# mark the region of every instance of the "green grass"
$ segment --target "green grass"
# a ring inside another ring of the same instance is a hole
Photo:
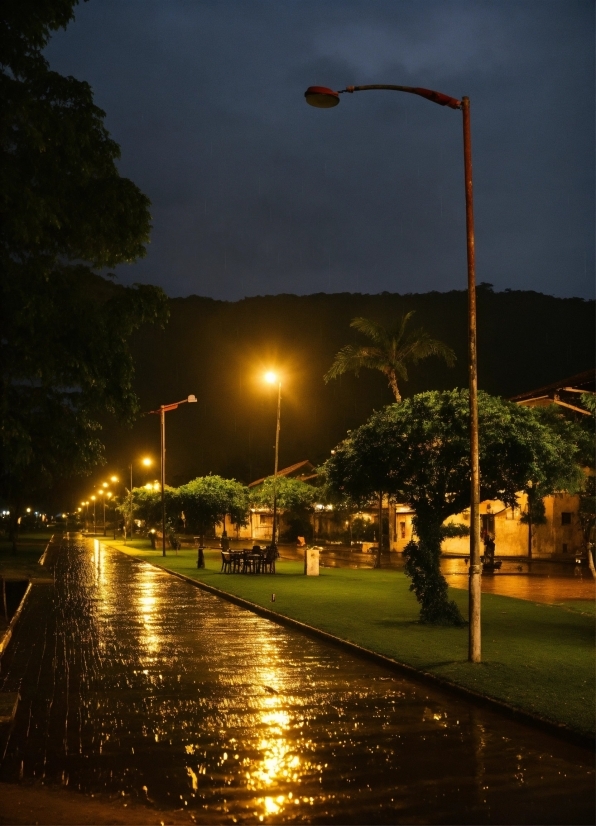
[[[39,566],[38,562],[55,530],[43,530],[20,534],[18,541],[17,553],[13,554],[12,545],[6,538],[0,538],[0,575],[8,579],[16,579],[47,578],[51,576],[43,567]]]
[[[419,607],[409,588],[409,581],[400,571],[324,568],[318,578],[303,576],[303,562],[278,561],[277,575],[245,576],[220,573],[220,551],[206,551],[206,570],[196,570],[196,550],[169,551],[165,560],[159,551],[148,550],[146,541],[137,540],[125,548],[122,542],[107,543],[122,550],[328,632],[423,671],[584,733],[594,734],[594,605],[588,601],[576,601],[555,605],[539,604],[516,598],[487,594],[482,596],[483,662],[478,666],[467,662],[467,630],[422,625],[418,621]],[[467,591],[450,588],[450,595],[467,616]],[[276,594],[276,602],[271,601],[272,592]]]

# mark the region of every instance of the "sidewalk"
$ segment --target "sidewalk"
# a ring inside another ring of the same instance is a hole
[[[418,604],[409,589],[409,580],[399,571],[334,568],[322,568],[320,577],[304,577],[301,561],[278,560],[276,575],[220,574],[221,558],[218,550],[205,550],[206,569],[196,569],[196,550],[168,551],[168,557],[146,548],[146,541],[135,540],[131,546],[110,539],[105,544],[273,612],[313,627],[438,679],[561,726],[584,737],[594,737],[594,602],[576,601],[559,606],[533,603],[526,600],[483,593],[483,663],[475,666],[467,662],[467,630],[420,625]],[[451,588],[450,595],[467,615],[467,591]]]

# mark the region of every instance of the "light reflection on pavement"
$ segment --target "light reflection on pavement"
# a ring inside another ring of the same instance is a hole
[[[596,595],[596,583],[587,565],[536,560],[532,561],[502,558],[502,568],[492,574],[483,573],[481,580],[482,591],[534,601],[554,604],[570,600],[594,600]],[[376,556],[352,551],[348,548],[329,545],[321,550],[321,563],[323,567],[373,568]],[[468,589],[468,566],[464,558],[444,555],[441,559],[441,571],[446,578],[449,586],[462,589]],[[382,555],[381,567],[397,570],[404,570],[404,560],[401,552]],[[281,546],[281,557],[295,560],[303,558],[303,550],[290,546]]]
[[[0,781],[57,784],[82,792],[133,799],[161,809],[185,809],[200,822],[413,823],[593,823],[593,758],[588,752],[424,686],[399,677],[374,664],[280,626],[204,592],[156,568],[89,541],[73,540],[53,549],[48,563],[55,567],[56,585],[34,587],[2,664],[0,684],[5,691],[20,690],[22,697],[0,770]]]

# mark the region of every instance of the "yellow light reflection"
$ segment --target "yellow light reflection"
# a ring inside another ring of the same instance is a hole
[[[142,625],[139,642],[149,655],[156,655],[161,650],[161,636],[156,631],[160,626],[163,609],[162,603],[156,583],[157,572],[148,567],[143,567],[140,572],[140,581],[135,596],[135,607]]]

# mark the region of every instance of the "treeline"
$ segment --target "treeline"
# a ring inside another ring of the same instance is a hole
[[[279,511],[285,511],[285,525],[290,527],[298,520],[306,520],[317,495],[317,489],[297,479],[279,477],[275,483],[271,476],[257,487],[250,488],[233,479],[226,479],[214,474],[196,478],[176,488],[168,486],[163,490],[166,515],[166,533],[174,537],[177,531],[183,530],[197,534],[203,539],[212,535],[216,524],[221,524],[224,531],[230,526],[239,527],[247,524],[250,507],[272,509],[275,495]],[[128,525],[129,534],[131,529],[131,519],[141,521],[146,529],[162,529],[162,504],[161,491],[150,484],[144,487],[134,488],[118,501],[116,508]]]
[[[212,473],[249,482],[273,471],[276,405],[275,390],[262,384],[262,373],[273,365],[283,373],[280,468],[305,459],[320,465],[340,439],[393,399],[383,375],[364,370],[358,378],[348,374],[326,385],[322,379],[342,345],[360,340],[349,324],[355,316],[364,316],[387,324],[414,309],[413,323],[453,348],[458,359],[453,369],[433,357],[421,362],[402,387],[405,398],[426,390],[441,390],[467,386],[467,296],[465,290],[445,293],[360,295],[354,294],[281,295],[248,298],[237,302],[226,302],[194,296],[170,300],[170,323],[162,330],[149,327],[135,336],[136,386],[144,411],[196,393],[200,402],[167,414],[168,482],[177,485],[190,478]],[[508,397],[593,367],[594,302],[576,298],[562,299],[527,291],[494,292],[488,284],[478,288],[479,386],[491,394]],[[109,461],[124,466],[139,452],[159,449],[159,429],[155,416],[141,418],[131,430],[111,426],[104,431]]]

